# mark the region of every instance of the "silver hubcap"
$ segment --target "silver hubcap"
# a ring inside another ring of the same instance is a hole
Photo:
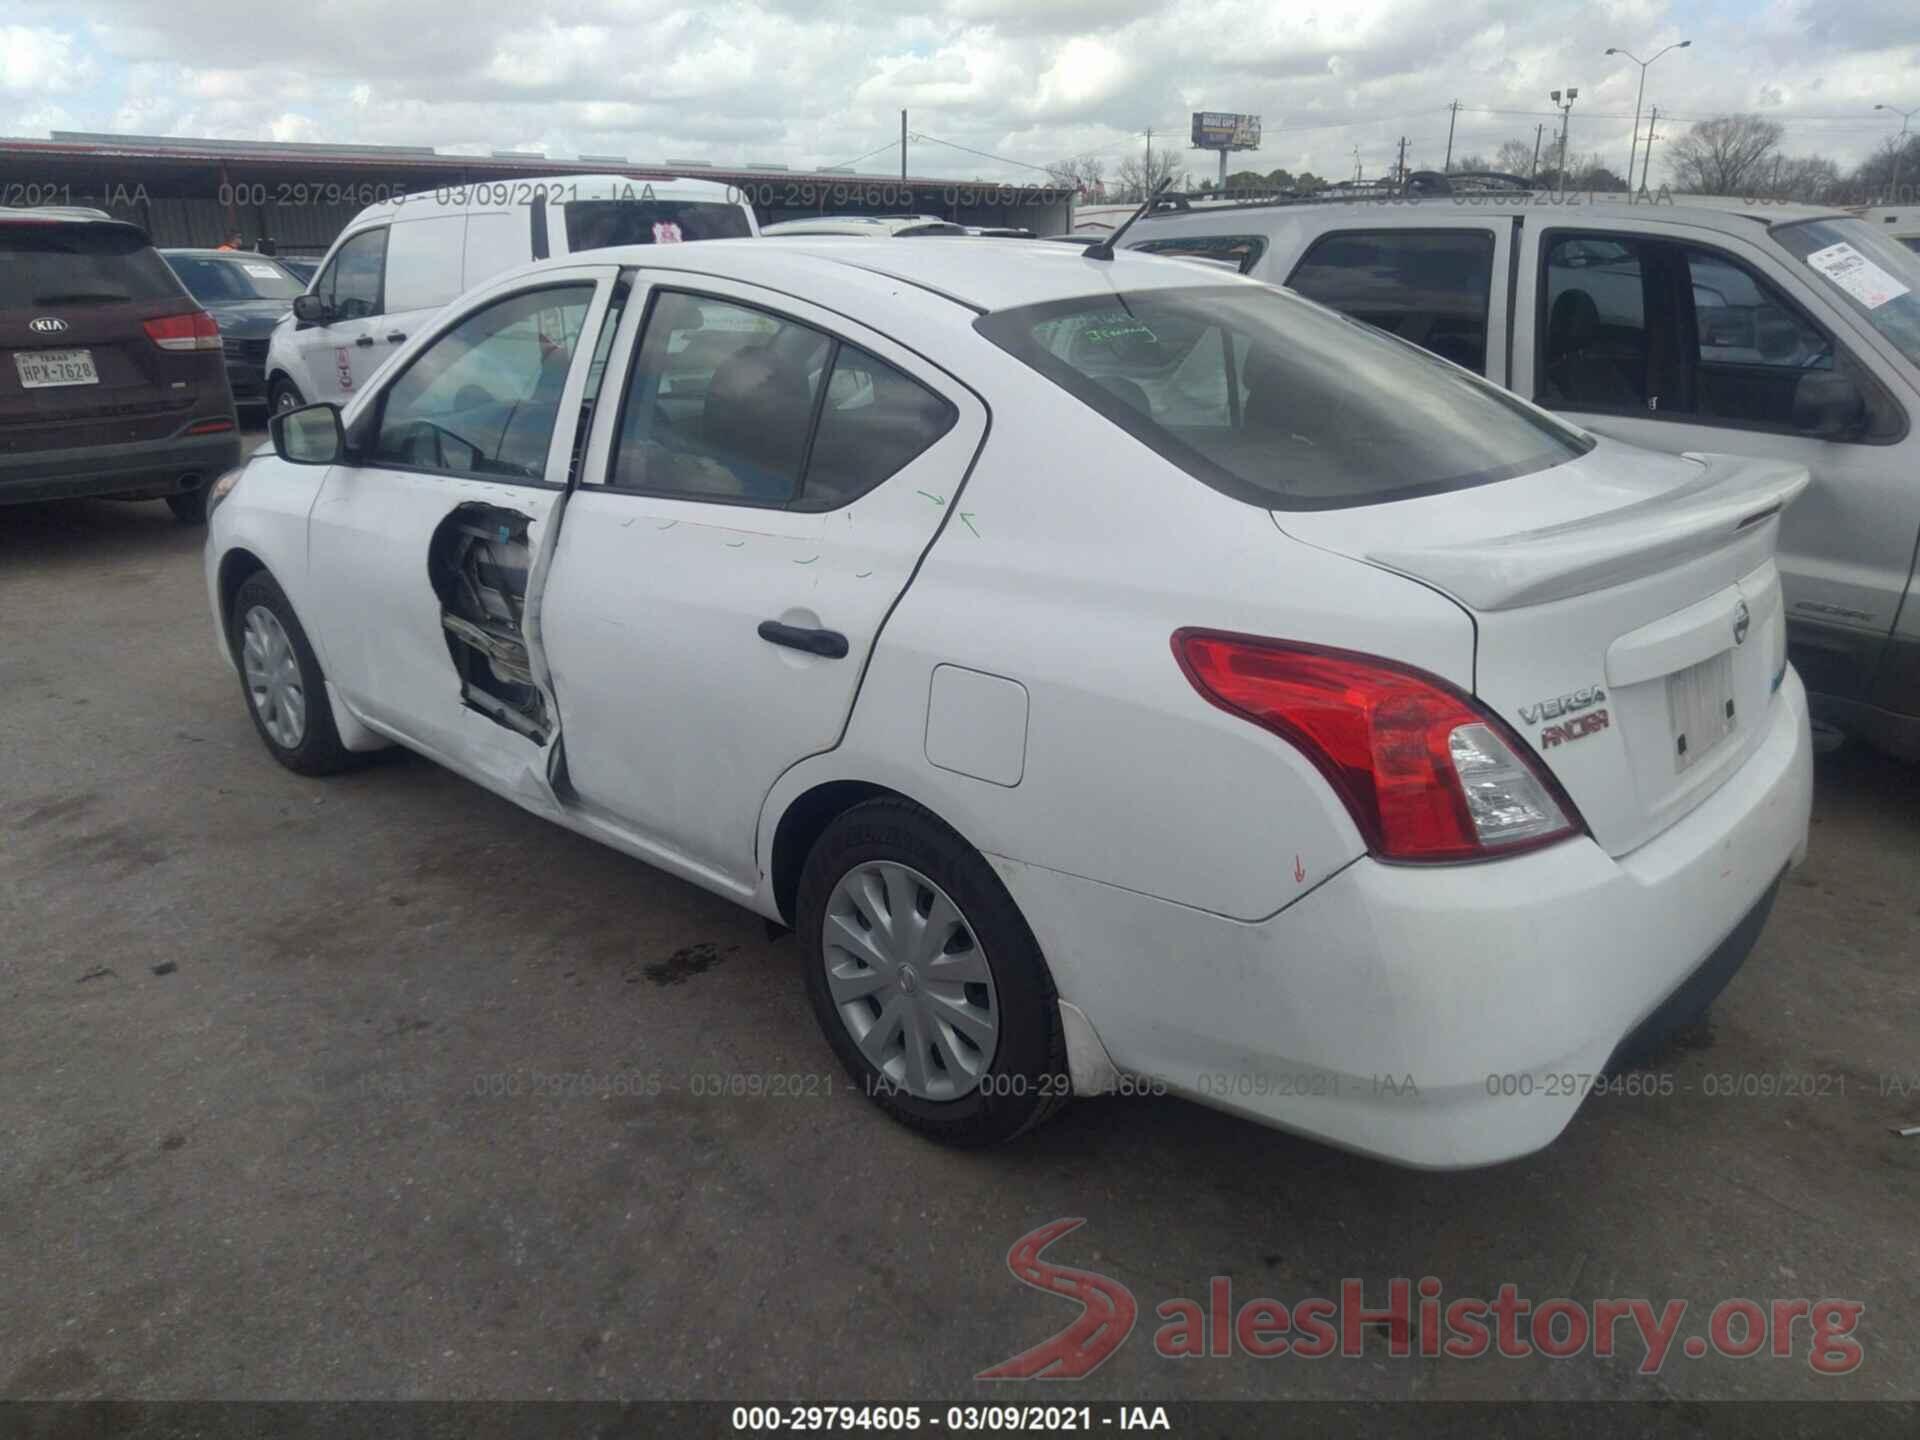
[[[248,693],[265,731],[276,744],[286,749],[297,748],[305,734],[306,702],[298,661],[287,633],[275,614],[267,607],[255,605],[244,617],[242,659]]]
[[[292,392],[282,389],[277,396],[276,408],[283,413],[297,408],[297,401]]]
[[[823,953],[828,991],[847,1031],[863,1054],[887,1079],[918,1099],[952,1101],[974,1089],[992,1064],[997,1044],[999,1014],[990,966],[962,913],[941,889],[918,871],[890,861],[858,866],[842,877],[829,897],[824,924]]]

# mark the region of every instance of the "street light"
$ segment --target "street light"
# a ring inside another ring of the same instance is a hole
[[[1877,103],[1874,108],[1901,115],[1903,123],[1900,135],[1900,142],[1895,147],[1893,169],[1890,187],[1889,203],[1899,205],[1899,175],[1905,147],[1905,142],[1911,117],[1920,112],[1920,108],[1903,111],[1889,105]]]
[[[1637,152],[1638,128],[1647,67],[1670,50],[1690,47],[1690,41],[1684,40],[1667,46],[1647,60],[1642,61],[1628,51],[1610,46],[1605,53],[1610,56],[1616,54],[1624,56],[1640,66],[1640,79],[1636,102],[1636,107],[1628,170],[1626,175],[1627,189],[1630,197],[1633,191],[1633,170],[1635,156]],[[1643,187],[1646,178],[1643,174]]]
[[[1569,87],[1565,92],[1566,101],[1562,102],[1562,90],[1550,91],[1551,99],[1563,113],[1563,120],[1558,169],[1559,188],[1563,195],[1566,189],[1566,160],[1570,111],[1578,95],[1578,89]]]

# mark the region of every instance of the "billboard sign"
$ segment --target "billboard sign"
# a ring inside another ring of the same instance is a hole
[[[1219,150],[1255,150],[1261,146],[1261,120],[1259,116],[1230,113],[1198,112],[1192,114],[1192,147]]]

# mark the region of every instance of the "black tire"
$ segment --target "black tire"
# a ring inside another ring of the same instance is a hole
[[[321,776],[338,772],[357,764],[359,757],[342,745],[327,698],[323,672],[287,597],[269,573],[261,569],[253,573],[238,587],[228,619],[228,639],[240,680],[243,702],[258,734],[274,758],[291,771],[308,776]],[[273,613],[291,644],[298,666],[305,703],[305,724],[298,744],[288,748],[270,734],[249,692],[243,659],[245,619],[254,607],[264,607]]]
[[[796,903],[796,922],[805,957],[805,983],[818,1023],[855,1084],[896,1120],[930,1137],[956,1146],[979,1146],[1009,1140],[1045,1122],[1071,1098],[1056,988],[1034,936],[999,878],[979,853],[929,811],[905,799],[885,798],[864,802],[835,818],[816,842],[802,872]],[[1000,1028],[992,1060],[980,1083],[956,1100],[938,1101],[918,1097],[891,1083],[858,1047],[827,990],[824,931],[829,901],[839,880],[855,867],[884,859],[908,865],[939,886],[954,902],[985,955],[991,975]]]
[[[201,482],[193,490],[165,497],[166,503],[176,519],[184,525],[193,526],[203,525],[206,521],[208,490],[207,483]]]
[[[268,418],[281,411],[300,408],[306,403],[298,388],[290,381],[284,378],[276,378],[269,387],[268,400]]]

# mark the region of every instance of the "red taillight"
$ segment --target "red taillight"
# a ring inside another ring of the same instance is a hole
[[[1374,855],[1399,861],[1454,861],[1508,854],[1566,838],[1580,827],[1571,805],[1498,720],[1440,678],[1364,654],[1216,632],[1182,629],[1173,636],[1173,652],[1189,680],[1206,699],[1287,739],[1315,763],[1341,798]]]
[[[198,435],[227,432],[235,429],[235,422],[229,419],[222,418],[197,421],[188,427],[187,435]]]
[[[218,325],[210,314],[201,309],[192,312],[146,320],[143,327],[151,340],[160,348],[176,351],[219,350],[222,344]]]

